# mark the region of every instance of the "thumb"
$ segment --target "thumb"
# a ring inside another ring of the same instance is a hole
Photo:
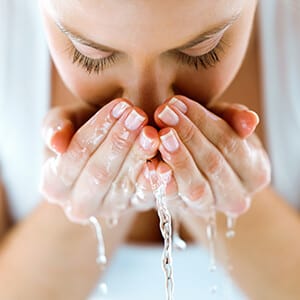
[[[229,103],[221,102],[215,104],[208,109],[226,121],[235,131],[241,138],[246,138],[250,136],[255,130],[260,121],[257,113],[251,110],[246,106],[240,104],[234,103]]]
[[[88,120],[97,110],[96,108],[90,105],[83,103],[78,103],[80,104],[75,104],[57,107],[51,109],[47,114],[44,119],[42,127],[42,134],[44,141],[48,148],[58,154],[64,153],[67,149],[72,138],[74,134],[80,126]]]

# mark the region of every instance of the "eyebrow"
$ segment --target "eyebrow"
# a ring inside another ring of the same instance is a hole
[[[171,51],[181,51],[190,48],[207,40],[224,30],[233,24],[239,17],[240,13],[234,15],[229,19],[225,22],[205,32],[198,35],[190,41],[180,46],[170,50]],[[104,52],[121,52],[110,47],[93,41],[83,36],[79,33],[71,29],[64,25],[59,21],[55,19],[55,23],[59,29],[63,33],[73,40],[82,44]]]

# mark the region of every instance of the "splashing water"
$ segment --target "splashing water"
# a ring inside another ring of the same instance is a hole
[[[236,218],[231,216],[227,216],[227,229],[226,236],[228,239],[232,239],[235,235],[236,234],[234,229],[236,222]]]
[[[102,267],[102,269],[105,269],[107,262],[107,258],[105,252],[105,245],[101,226],[99,222],[96,217],[93,216],[89,218],[89,220],[90,224],[94,227],[96,235],[97,241],[97,249],[98,253],[97,254],[96,263]],[[107,295],[108,291],[108,290],[107,286],[105,282],[101,282],[98,286],[98,289],[103,296]]]
[[[173,225],[173,235],[172,237],[173,241],[173,245],[175,249],[180,250],[185,250],[187,246],[185,241],[181,238],[179,233],[180,227],[180,216],[178,212],[174,212],[173,215],[172,219]]]
[[[160,221],[160,227],[161,233],[164,239],[164,247],[162,257],[162,268],[164,272],[166,281],[166,292],[167,300],[173,300],[174,288],[173,268],[172,261],[172,221],[170,212],[167,207],[166,200],[166,183],[161,181],[151,163],[150,161],[148,164],[151,185],[156,202],[158,214]]]
[[[210,261],[209,266],[209,271],[212,273],[216,271],[217,270],[216,257],[216,248],[215,250],[216,244],[217,231],[216,224],[216,210],[214,206],[214,205],[210,207],[206,228],[206,236],[208,243],[209,257]],[[218,287],[215,283],[210,287],[210,291],[211,295],[215,295],[217,293]]]
[[[98,243],[98,255],[96,261],[99,265],[105,266],[107,262],[107,260],[105,252],[105,246],[102,231],[102,229],[100,224],[96,217],[93,216],[89,218],[90,223],[94,228],[95,230]]]
[[[216,228],[216,211],[214,207],[215,206],[212,206],[208,217],[206,228],[206,235],[208,243],[209,252],[210,256],[210,262],[209,271],[211,272],[215,272],[217,267],[216,266],[216,257],[215,248],[217,231]]]
[[[226,269],[227,273],[226,280],[224,284],[225,299],[227,300],[232,299],[233,289],[234,283],[233,285],[232,276],[233,266],[229,255],[227,252],[226,263]],[[228,240],[231,240],[235,237],[236,233],[234,228],[236,224],[237,218],[232,216],[227,215],[226,221],[227,229],[225,235]]]

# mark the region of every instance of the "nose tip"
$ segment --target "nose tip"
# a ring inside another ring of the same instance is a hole
[[[124,89],[122,97],[123,97],[129,100],[136,106],[142,109],[148,116],[150,124],[154,122],[154,113],[158,106],[165,102],[169,98],[175,95],[175,90],[172,85],[164,87],[161,86],[157,87],[153,87],[153,84],[152,87],[148,86],[147,88],[139,89],[138,88],[134,89]]]

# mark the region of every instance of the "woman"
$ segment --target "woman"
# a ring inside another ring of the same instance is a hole
[[[69,218],[77,222],[86,220],[90,215],[109,215],[117,209],[117,214],[123,214],[129,206],[139,206],[144,199],[131,198],[135,192],[134,182],[144,192],[147,206],[154,206],[145,161],[154,157],[159,152],[162,159],[154,160],[156,171],[169,179],[168,194],[170,201],[179,193],[191,210],[200,213],[215,200],[218,210],[230,214],[238,215],[246,211],[250,204],[247,198],[256,192],[251,210],[241,218],[237,228],[237,238],[228,245],[235,267],[233,275],[246,294],[252,299],[296,299],[298,294],[296,276],[299,268],[279,263],[277,258],[282,256],[297,260],[297,246],[293,235],[286,237],[286,232],[295,232],[299,225],[298,217],[267,184],[269,179],[269,164],[261,143],[252,132],[257,124],[257,115],[239,106],[214,103],[231,83],[241,88],[243,73],[234,78],[241,64],[247,48],[257,1],[231,1],[235,3],[192,0],[188,3],[156,2],[125,2],[99,1],[80,2],[40,1],[53,63],[51,85],[36,89],[41,93],[50,92],[50,106],[71,105],[51,112],[45,122],[44,129],[47,144],[54,152],[63,153],[58,159],[48,159],[53,153],[48,153],[43,175],[43,193],[47,199],[64,207]],[[7,227],[8,221],[2,225],[4,234],[0,259],[2,298],[7,299],[86,299],[100,275],[95,262],[95,240],[90,229],[68,222],[59,208],[43,202],[25,219],[8,232]],[[16,140],[11,133],[1,149],[6,190],[19,201],[26,190],[35,191],[30,187],[11,189],[16,178],[13,171],[8,172],[7,162],[11,154],[9,149],[16,149],[16,159],[20,148],[13,147]],[[107,233],[107,248],[109,256],[130,230],[135,237],[139,235],[148,236],[146,231],[137,232],[130,229],[136,213],[130,213],[121,218],[122,224]],[[202,239],[201,232],[202,224],[197,217],[183,220],[196,239]],[[260,106],[246,100],[245,89],[236,93],[239,103],[257,110]],[[27,143],[28,136],[21,130],[27,155],[39,148]],[[250,54],[250,64],[246,70],[248,79],[255,74]],[[277,283],[277,274],[272,269],[273,265],[279,268],[284,279]],[[21,204],[11,200],[10,207],[18,214]],[[10,123],[6,122],[2,128],[2,141]],[[38,118],[32,118],[32,129],[37,128]],[[16,170],[20,170],[25,158],[17,162]],[[220,232],[226,230],[220,214]],[[19,253],[20,249],[26,240],[26,249]],[[121,187],[126,183],[127,195]],[[278,222],[278,218],[284,218],[284,224]],[[43,57],[35,56],[36,60],[43,61]],[[35,107],[45,110],[38,102]],[[254,80],[251,84],[254,88],[258,83]],[[130,169],[131,180],[126,179]],[[26,168],[26,173],[36,171]],[[268,247],[273,247],[271,256]],[[41,277],[42,272],[48,276]]]

